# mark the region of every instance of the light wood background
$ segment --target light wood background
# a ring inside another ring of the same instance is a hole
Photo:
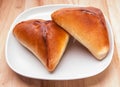
[[[0,87],[120,87],[120,37],[120,0],[0,0]],[[103,12],[108,18],[112,26],[114,35],[115,42],[115,46],[113,58],[111,63],[109,67],[103,72],[95,76],[83,79],[78,80],[62,81],[53,81],[39,80],[27,78],[19,75],[12,71],[8,66],[5,59],[5,45],[6,39],[10,26],[16,17],[18,15],[26,9],[37,6],[43,5],[47,5],[48,4],[76,4],[88,6],[94,6],[100,8]]]

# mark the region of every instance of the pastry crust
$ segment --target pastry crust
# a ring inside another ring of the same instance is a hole
[[[21,44],[32,52],[44,65],[50,72],[54,70],[59,62],[61,58],[61,56],[62,56],[67,45],[69,39],[69,35],[60,27],[52,21],[39,20],[35,19],[37,20],[30,20],[22,22],[16,25],[13,31],[13,33],[14,35]]]
[[[76,39],[86,47],[96,58],[100,60],[104,59],[107,54],[109,50],[109,42],[107,30],[104,17],[102,13],[99,9],[92,7],[76,7],[72,8],[63,8],[58,10],[53,13],[52,14],[51,16],[54,21],[60,26],[64,29]]]

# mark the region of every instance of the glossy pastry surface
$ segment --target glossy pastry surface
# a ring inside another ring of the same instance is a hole
[[[32,52],[44,65],[48,70],[49,71],[53,71],[56,67],[60,60],[64,52],[67,45],[69,39],[69,35],[59,26],[52,21],[47,21],[39,19],[40,20],[36,19],[34,20],[30,20],[22,22],[16,25],[13,31],[13,33],[14,35],[21,44]]]
[[[108,36],[107,29],[104,17],[101,11],[101,10],[98,9],[93,7],[74,7],[72,8],[63,8],[58,10],[54,12],[53,12],[51,16],[54,21],[66,31],[70,34],[82,44],[92,53],[95,57],[96,58],[100,60],[104,59],[107,54],[109,50],[109,41]]]

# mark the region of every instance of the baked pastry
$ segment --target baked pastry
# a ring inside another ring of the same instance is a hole
[[[48,71],[52,72],[56,67],[60,60],[64,52],[66,47],[69,40],[69,34],[66,33],[62,28],[52,21],[39,20],[35,19],[37,20],[30,20],[22,22],[16,25],[13,31],[13,33],[14,35],[21,44],[32,52],[44,65],[48,70]]]
[[[102,13],[99,9],[92,7],[74,7],[72,8],[63,8],[58,10],[54,12],[53,12],[51,16],[54,21],[55,22],[64,29],[76,39],[90,51],[98,60],[100,60],[104,59],[107,54],[109,50],[109,42],[107,30],[105,21],[104,17]]]

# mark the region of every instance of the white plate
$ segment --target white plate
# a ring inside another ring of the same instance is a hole
[[[79,79],[88,77],[93,76],[101,72],[107,68],[110,63],[112,59],[114,47],[114,43],[112,30],[110,25],[109,21],[106,20],[107,25],[108,29],[109,36],[110,48],[109,52],[105,59],[101,61],[96,60],[86,49],[77,42],[70,44],[69,45],[68,49],[66,50],[64,55],[61,60],[58,66],[54,72],[53,73],[49,73],[37,58],[22,46],[15,38],[12,33],[12,31],[15,25],[20,22],[24,20],[33,19],[51,19],[50,14],[51,16],[51,13],[58,9],[68,7],[73,7],[77,5],[67,5],[63,4],[61,5],[52,5],[36,7],[25,11],[17,17],[11,26],[7,39],[6,43],[6,47],[5,51],[6,57],[7,62],[11,69],[15,71],[17,73],[24,76],[34,78],[40,79],[55,80],[62,80]]]

